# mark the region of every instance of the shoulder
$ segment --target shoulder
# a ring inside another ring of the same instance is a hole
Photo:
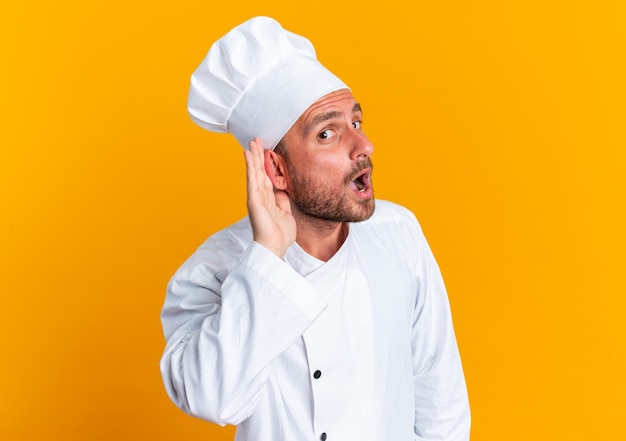
[[[252,241],[252,233],[249,218],[245,217],[239,221],[213,234],[201,244],[182,266],[181,269],[193,267],[198,265],[209,266],[216,268],[227,268],[233,265],[248,247]]]
[[[405,242],[414,244],[420,241],[422,235],[422,231],[419,223],[415,215],[408,209],[398,204],[383,200],[376,200],[376,207],[374,213],[370,219],[362,222],[353,224],[351,228],[359,235],[373,236],[384,240],[388,243],[394,242],[399,243]]]
[[[419,223],[415,215],[407,208],[399,204],[384,200],[376,200],[376,207],[374,213],[371,218],[364,223],[375,227],[384,225],[405,224],[419,229]]]
[[[421,260],[427,251],[428,245],[416,216],[407,208],[395,203],[383,200],[376,200],[376,206],[375,211],[371,218],[363,222],[351,224],[352,240],[357,246],[378,256],[386,256],[381,259],[392,261],[412,271]]]

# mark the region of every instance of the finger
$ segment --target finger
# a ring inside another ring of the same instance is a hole
[[[262,152],[264,151],[264,147],[263,143],[260,138],[256,137],[249,143],[250,151],[255,152]]]
[[[256,169],[254,163],[254,155],[249,150],[244,150],[244,156],[246,164],[246,176],[248,191],[249,193],[256,185]]]
[[[253,157],[253,162],[255,170],[255,180],[257,181],[257,185],[261,186],[265,184],[265,180],[264,163],[265,159],[264,156],[265,149],[262,142],[259,138],[255,137],[250,143],[250,151]]]
[[[254,156],[255,160],[255,166],[260,167],[258,166],[263,166],[264,148],[262,141],[258,138],[255,137],[250,143],[250,150]],[[260,164],[259,162],[260,159]]]
[[[253,185],[254,188],[258,188],[262,183],[263,177],[261,171],[263,167],[263,156],[264,148],[262,142],[256,136],[249,144],[249,151],[245,152],[247,166],[249,170],[248,177],[249,175],[249,183]]]
[[[255,159],[256,177],[259,189],[264,189],[264,193],[269,193],[265,196],[273,201],[273,184],[267,172],[267,167],[266,167],[268,159],[267,154],[268,150],[265,149],[262,141],[258,138],[254,138],[250,145],[252,151]]]

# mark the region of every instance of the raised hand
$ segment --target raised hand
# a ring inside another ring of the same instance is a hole
[[[283,257],[288,247],[296,240],[296,224],[291,212],[290,200],[284,191],[275,189],[265,170],[265,152],[263,144],[257,137],[250,144],[250,151],[244,151],[246,163],[247,189],[247,205],[253,231],[253,237],[256,242],[273,252],[279,257]]]

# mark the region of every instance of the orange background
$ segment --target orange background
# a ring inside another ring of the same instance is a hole
[[[322,61],[351,85],[365,112],[365,129],[374,143],[377,197],[404,203],[419,216],[447,281],[474,414],[472,440],[626,440],[623,416],[626,391],[625,249],[626,131],[626,5],[623,1],[521,0],[339,2],[323,0],[301,4],[277,0],[229,2],[185,1],[3,1],[0,7],[0,237],[1,263],[0,440],[231,440],[233,431],[188,417],[170,403],[161,384],[158,363],[164,343],[158,318],[168,278],[208,235],[245,215],[244,156],[232,138],[203,131],[189,120],[185,106],[189,77],[215,39],[252,15],[273,15],[287,28],[311,38]]]

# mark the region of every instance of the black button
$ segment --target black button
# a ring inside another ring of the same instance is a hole
[[[315,379],[316,379],[320,378],[322,374],[320,370],[316,370],[313,375]]]
[[[327,434],[326,433],[322,433],[320,437],[320,440],[322,441],[326,441],[327,437]]]

